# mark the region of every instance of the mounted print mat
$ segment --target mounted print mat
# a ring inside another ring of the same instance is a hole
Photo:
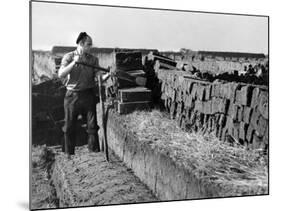
[[[130,204],[138,203],[264,195],[269,195],[268,171],[269,139],[269,77],[268,30],[269,17],[262,15],[236,14],[186,11],[155,8],[143,8],[50,2],[30,1],[30,77],[31,81],[30,94],[31,98],[30,183],[30,210],[43,209]]]

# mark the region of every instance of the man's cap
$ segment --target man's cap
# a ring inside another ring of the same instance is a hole
[[[76,45],[77,44],[86,37],[89,35],[85,32],[81,32],[78,37],[76,41]]]

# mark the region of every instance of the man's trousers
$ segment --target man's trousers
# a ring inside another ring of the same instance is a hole
[[[64,152],[71,155],[75,153],[76,137],[77,117],[81,114],[82,116],[87,118],[88,147],[90,151],[100,151],[98,136],[98,130],[99,128],[97,124],[97,119],[96,106],[97,102],[94,90],[92,89],[89,89],[81,91],[73,91],[67,90],[64,100],[65,122],[63,129],[64,135],[64,143],[62,144],[62,148]]]

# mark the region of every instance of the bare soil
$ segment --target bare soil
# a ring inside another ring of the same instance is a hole
[[[32,171],[32,209],[53,208],[84,206],[107,205],[112,204],[122,204],[144,202],[159,201],[146,186],[133,174],[132,170],[126,167],[114,154],[110,153],[110,163],[107,162],[103,153],[89,153],[86,146],[76,147],[76,153],[71,160],[66,159],[65,155],[59,149],[47,147],[55,154],[54,164],[50,169],[52,175],[48,176],[45,168],[40,167],[39,163],[45,163],[39,160],[42,159],[42,149],[39,147],[33,148],[32,161],[36,167]]]
[[[45,146],[38,146],[32,148],[32,160],[31,191],[31,209],[56,208],[58,205],[58,201],[56,197],[56,192],[51,180],[50,179],[52,171],[52,165],[54,161],[54,154]]]

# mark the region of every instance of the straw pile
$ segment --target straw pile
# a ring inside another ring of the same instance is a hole
[[[243,193],[251,194],[264,194],[268,193],[268,163],[266,157],[256,150],[247,150],[240,146],[232,146],[226,143],[219,141],[213,134],[205,135],[198,133],[189,134],[178,127],[174,120],[170,120],[167,114],[154,110],[152,112],[138,111],[128,115],[120,116],[121,120],[127,128],[137,135],[140,141],[150,145],[159,152],[164,153],[172,159],[178,165],[182,166],[192,173],[203,182],[207,184],[211,182],[223,187],[224,192],[221,193],[221,196],[232,196],[243,195]]]

